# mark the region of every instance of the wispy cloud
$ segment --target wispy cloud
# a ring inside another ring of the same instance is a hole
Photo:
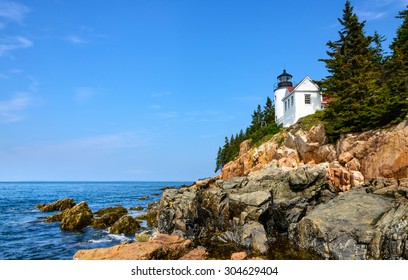
[[[18,94],[9,100],[4,101],[0,101],[0,123],[10,123],[19,121],[23,119],[23,112],[31,102],[31,99],[28,94]]]
[[[377,11],[356,11],[356,12],[359,17],[360,18],[367,21],[376,20],[385,17],[387,14],[387,12]]]
[[[13,22],[22,23],[25,17],[31,10],[28,6],[12,1],[4,0],[0,0],[0,17]]]
[[[32,46],[33,42],[27,38],[22,36],[16,36],[12,37],[4,37],[0,38],[0,56],[2,56],[10,52],[15,50],[28,48]]]
[[[408,4],[408,0],[366,0],[361,3],[356,9],[356,14],[363,20],[369,21],[381,19],[385,17],[391,16],[395,16],[397,14],[394,12],[405,8]]]
[[[30,75],[28,75],[28,78],[30,82],[29,86],[29,90],[34,93],[34,92],[38,92],[39,88],[41,84],[40,83],[37,79]]]
[[[83,45],[88,43],[88,40],[87,40],[80,36],[76,35],[70,35],[65,37],[65,40],[72,44],[77,45]]]

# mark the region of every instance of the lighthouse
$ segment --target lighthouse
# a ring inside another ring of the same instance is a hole
[[[322,109],[322,94],[318,85],[314,83],[310,77],[306,76],[301,82],[294,86],[292,82],[292,75],[288,74],[284,69],[283,73],[277,77],[278,82],[277,87],[274,92],[275,110],[275,123],[284,127],[288,127],[296,123],[300,118],[314,113],[318,110]]]
[[[286,72],[285,68],[282,74],[281,74],[277,77],[278,83],[278,85],[274,92],[275,114],[275,122],[279,124],[283,123],[282,122],[282,119],[284,115],[285,110],[284,109],[284,104],[282,101],[283,97],[284,98],[288,88],[293,87],[292,80],[293,76]]]

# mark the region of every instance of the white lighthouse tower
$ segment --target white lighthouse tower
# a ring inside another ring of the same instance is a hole
[[[289,87],[293,87],[292,80],[293,76],[286,72],[286,70],[283,70],[283,73],[277,77],[278,81],[278,85],[274,92],[275,110],[275,122],[278,124],[282,124],[283,118],[285,112],[284,107],[284,102],[282,101]]]

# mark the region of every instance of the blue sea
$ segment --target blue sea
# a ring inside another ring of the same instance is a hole
[[[49,223],[43,222],[44,218],[57,212],[41,212],[34,206],[43,203],[51,203],[63,198],[73,198],[76,203],[86,201],[93,212],[106,207],[121,205],[128,209],[132,207],[139,206],[146,208],[149,203],[160,199],[163,187],[178,187],[184,184],[188,185],[192,182],[29,182],[5,183],[0,182],[0,260],[46,260],[71,259],[77,250],[113,246],[125,241],[133,240],[135,236],[130,236],[109,234],[106,230],[98,230],[88,227],[79,232],[64,231],[59,228],[59,223]],[[144,214],[146,211],[129,211],[129,215],[134,216]],[[138,200],[144,196],[148,196],[147,200]]]

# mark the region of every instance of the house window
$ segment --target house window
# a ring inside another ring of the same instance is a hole
[[[287,102],[285,100],[285,112],[287,109]]]
[[[291,105],[293,108],[294,104],[294,96],[291,96]]]
[[[311,95],[309,94],[305,94],[305,104],[311,104]]]

